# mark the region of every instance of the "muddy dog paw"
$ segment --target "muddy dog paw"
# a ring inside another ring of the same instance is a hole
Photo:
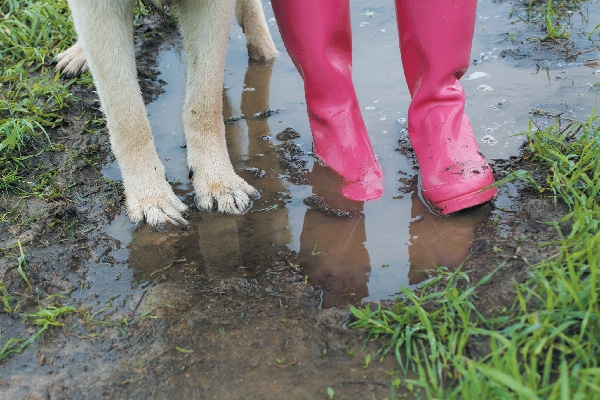
[[[246,37],[247,50],[250,58],[256,60],[268,60],[274,58],[278,53],[269,31],[260,0],[236,1],[236,18]]]
[[[144,220],[151,226],[156,226],[171,223],[175,225],[187,225],[187,222],[181,214],[187,210],[187,206],[175,195],[166,180],[155,185],[147,184],[132,188],[126,188],[126,199],[127,213],[130,219],[134,223],[138,223]]]
[[[198,208],[203,211],[212,211],[214,210],[229,214],[242,214],[250,208],[252,200],[260,197],[260,193],[253,187],[232,171],[230,174],[222,174],[194,173],[195,202]]]
[[[61,71],[61,75],[68,78],[78,76],[87,71],[88,69],[87,63],[81,46],[79,42],[76,42],[75,44],[57,55],[54,60],[56,71]]]
[[[145,220],[148,225],[155,226],[170,223],[177,225],[187,225],[187,221],[183,217],[181,213],[187,210],[187,206],[176,196],[166,178],[163,167],[158,158],[150,151],[146,151],[143,157],[135,157],[128,155],[122,158],[121,172],[123,177],[123,185],[125,189],[125,203],[127,207],[127,214],[132,222],[136,224]]]

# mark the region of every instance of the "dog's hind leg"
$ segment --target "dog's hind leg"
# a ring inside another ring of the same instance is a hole
[[[205,210],[217,209],[222,212],[236,214],[243,213],[250,205],[250,197],[258,197],[258,192],[235,173],[228,154],[225,137],[225,129],[222,112],[223,102],[222,97],[226,51],[230,29],[233,18],[234,0],[179,0],[179,7],[186,54],[187,82],[183,113],[183,122],[187,145],[189,169],[193,171],[193,182],[196,193],[196,203],[199,208]]]
[[[256,60],[264,60],[274,58],[278,53],[267,25],[261,1],[259,0],[237,0],[236,5],[236,14],[237,20],[245,35],[249,57]]]
[[[187,208],[173,192],[165,177],[164,168],[156,152],[150,126],[137,80],[133,41],[133,28],[132,24],[134,0],[69,0],[77,33],[95,83],[107,121],[112,149],[121,169],[125,191],[127,208],[130,219],[135,223],[145,219],[151,226],[167,222],[186,222],[180,213]]]
[[[78,76],[88,70],[87,63],[80,43],[79,41],[70,47],[56,56],[54,60],[56,71],[61,71],[62,75],[63,76],[68,78]]]

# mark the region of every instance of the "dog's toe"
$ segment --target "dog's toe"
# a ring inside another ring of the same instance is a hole
[[[228,213],[239,213],[241,214],[246,212],[250,208],[252,204],[252,200],[257,200],[260,196],[260,192],[250,185],[244,182],[246,184],[243,186],[235,189],[232,194],[232,198],[233,202],[227,202],[227,211],[222,211]]]
[[[187,225],[188,223],[183,217],[180,212],[170,205],[165,207],[153,206],[149,207],[144,213],[144,216],[147,223],[152,226],[156,226],[165,224],[182,225]]]
[[[260,199],[261,196],[259,191],[253,187],[251,185],[250,187],[251,191],[247,192],[251,200],[256,200]]]
[[[189,224],[181,214],[187,210],[187,206],[183,204],[174,194],[146,199],[128,199],[127,204],[128,216],[133,223],[138,223],[144,220],[151,226],[156,226],[165,224],[182,225]]]
[[[241,214],[245,212],[249,207],[251,202],[247,193],[239,188],[235,188],[228,196],[224,196],[218,203],[219,211],[224,213],[231,214]]]
[[[57,58],[55,66],[55,70],[61,72],[61,78],[72,78],[77,77],[88,70],[87,62],[79,60],[72,60],[64,59],[58,60]]]
[[[144,220],[144,213],[141,207],[132,205],[133,204],[128,204],[127,207],[127,214],[130,220],[133,224],[138,224],[142,221]]]
[[[257,198],[261,195],[255,188],[248,184],[240,178],[235,184],[229,185],[213,185],[209,187],[205,185],[198,185],[196,189],[196,204],[198,208],[203,211],[209,211],[216,210],[223,213],[232,214],[242,214],[250,208],[252,200]]]
[[[214,201],[212,195],[209,194],[211,193],[206,193],[202,194],[197,191],[195,197],[195,203],[197,208],[201,211],[209,212],[213,210],[214,206],[215,208]]]
[[[64,78],[68,78],[77,77],[88,70],[88,66],[83,50],[78,41],[77,43],[56,56],[53,61],[56,71],[61,71],[61,76]]]

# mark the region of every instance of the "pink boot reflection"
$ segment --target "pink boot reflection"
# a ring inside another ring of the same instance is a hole
[[[307,275],[310,283],[323,289],[323,307],[326,308],[350,304],[359,304],[361,300],[368,296],[367,282],[371,268],[369,256],[366,246],[365,216],[361,213],[364,203],[347,200],[339,194],[339,187],[331,184],[337,180],[339,186],[343,183],[330,168],[315,164],[309,178],[312,185],[314,195],[325,200],[330,209],[320,211],[310,208],[306,211],[300,242],[300,250],[297,261],[303,274]],[[331,215],[336,209],[341,215]]]

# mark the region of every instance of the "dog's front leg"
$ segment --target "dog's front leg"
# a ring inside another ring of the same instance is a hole
[[[180,0],[179,5],[186,54],[187,84],[183,114],[183,120],[188,152],[188,164],[194,175],[193,182],[196,193],[196,204],[202,210],[216,209],[222,212],[234,214],[244,213],[250,205],[250,197],[258,197],[258,192],[235,173],[227,151],[222,110],[223,104],[222,95],[226,52],[229,32],[233,18],[234,0]]]
[[[185,222],[180,213],[187,208],[177,197],[166,180],[163,166],[156,152],[150,126],[137,80],[133,42],[133,29],[132,24],[134,0],[68,0],[73,16],[76,30],[96,86],[107,121],[112,149],[121,169],[125,191],[128,214],[132,222],[138,222],[145,218],[149,224],[156,225],[168,222]]]

